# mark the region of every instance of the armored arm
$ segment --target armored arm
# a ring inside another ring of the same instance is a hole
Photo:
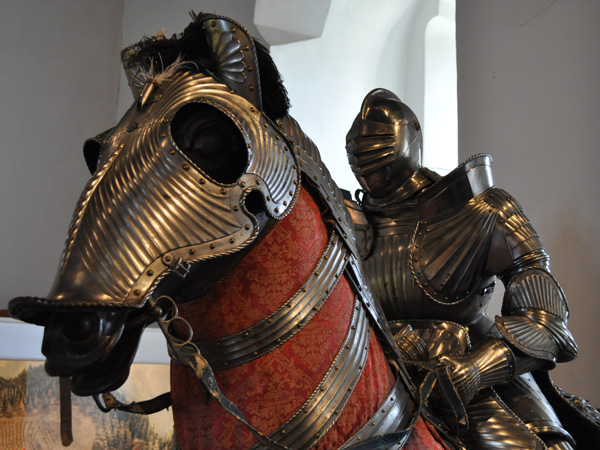
[[[569,311],[565,294],[550,272],[549,258],[536,233],[518,203],[504,192],[498,190],[496,201],[502,204],[506,219],[499,225],[503,226],[501,231],[506,243],[505,252],[509,252],[512,263],[500,272],[500,278],[506,287],[502,310],[502,316],[495,319],[498,330],[510,345],[524,355],[537,359],[550,362],[552,368],[556,362],[566,362],[574,359],[577,354],[577,346],[567,327],[567,323]]]
[[[499,275],[506,288],[502,308],[502,316],[495,318],[499,336],[481,343],[465,355],[442,357],[440,360],[463,402],[468,403],[479,389],[507,382],[517,375],[538,369],[553,368],[556,362],[565,362],[574,359],[577,354],[577,346],[567,327],[568,307],[565,294],[550,272],[548,255],[520,205],[504,191],[494,188],[486,193],[486,201],[498,217],[497,226],[489,253],[488,268]]]

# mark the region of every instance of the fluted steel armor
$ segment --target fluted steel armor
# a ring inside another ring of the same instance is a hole
[[[404,138],[394,142],[389,127],[390,117],[400,124],[413,122],[413,113],[391,92],[379,88],[368,95],[347,137],[349,162],[365,191],[361,204],[366,222],[355,203],[351,208],[363,247],[358,250],[363,255],[367,280],[374,294],[380,300],[406,360],[435,361],[441,385],[446,381],[446,396],[430,398],[434,408],[449,411],[448,402],[465,415],[446,415],[447,424],[437,423],[450,434],[463,432],[460,442],[470,448],[545,448],[538,435],[557,436],[568,449],[570,438],[532,379],[519,374],[517,354],[547,361],[546,367],[575,358],[578,349],[566,326],[568,310],[564,293],[549,271],[549,258],[521,207],[511,196],[493,185],[490,156],[484,154],[473,156],[443,178],[425,168],[418,168],[410,175],[399,169],[395,188],[390,191],[362,176],[365,170],[377,181],[369,155],[378,155],[381,148],[388,148],[386,164],[377,166],[383,171],[393,166],[393,155],[403,158],[401,149],[389,149],[393,144],[406,145]],[[498,317],[495,324],[485,314],[498,276],[506,286],[502,317]],[[487,428],[486,418],[493,414],[498,420],[492,429]],[[505,386],[500,398],[491,388]],[[383,122],[380,128],[374,125],[373,119]],[[392,178],[390,173],[381,173],[381,177]],[[547,428],[535,426],[543,421]],[[420,135],[410,142],[420,142]]]

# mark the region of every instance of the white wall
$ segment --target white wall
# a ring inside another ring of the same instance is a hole
[[[121,24],[123,0],[59,0],[48,2],[29,0],[0,0],[0,39],[2,43],[2,68],[0,72],[0,234],[1,255],[0,282],[0,309],[6,309],[8,300],[19,295],[46,295],[51,287],[75,204],[89,175],[81,152],[84,140],[112,126],[115,118],[119,72],[118,60],[121,41]]]
[[[600,273],[600,199],[597,180],[600,169],[600,43],[600,3],[595,0],[560,1],[539,0],[519,1],[458,0],[457,7],[459,145],[461,159],[478,152],[490,152],[494,159],[493,168],[496,184],[506,189],[519,200],[551,256],[552,270],[568,296],[571,313],[569,326],[579,344],[580,356],[576,361],[558,367],[554,372],[555,380],[567,390],[579,394],[600,406],[600,361],[598,347],[600,324],[600,302],[598,298],[598,280]]]
[[[159,0],[126,0],[123,16],[122,28],[123,32],[122,48],[135,43],[144,37],[152,35],[163,29],[167,36],[182,32],[191,20],[189,12],[193,11],[197,13],[203,12],[208,13],[213,13],[229,17],[237,21],[247,29],[252,36],[262,40],[261,36],[253,22],[255,4],[255,0],[173,0],[169,1]],[[122,74],[120,84],[117,114],[119,118],[124,114],[131,105],[133,101],[132,95],[127,85],[126,77]]]
[[[418,0],[354,0],[350,2],[343,0],[332,0],[323,32],[319,38],[295,43],[271,47],[271,53],[282,74],[292,102],[291,115],[295,117],[307,135],[311,137],[319,148],[323,159],[339,186],[352,192],[359,187],[348,165],[345,149],[345,135],[360,109],[364,96],[372,89],[382,87],[392,90],[402,99],[407,93],[406,78],[406,65],[414,22],[423,4]]]

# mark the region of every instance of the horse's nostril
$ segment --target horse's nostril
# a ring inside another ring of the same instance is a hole
[[[76,318],[67,318],[64,323],[62,333],[66,339],[72,342],[80,342],[89,338],[96,328],[96,321],[89,315],[84,315]]]

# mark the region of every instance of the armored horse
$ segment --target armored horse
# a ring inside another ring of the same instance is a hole
[[[432,430],[419,418],[418,393],[409,378],[378,305],[363,281],[351,219],[343,204],[343,197],[320,158],[316,147],[288,114],[289,103],[279,75],[266,50],[237,23],[221,16],[197,15],[178,37],[153,36],[125,50],[122,56],[135,101],[117,126],[85,142],[84,155],[92,175],[75,209],[55,284],[46,298],[18,297],[8,305],[13,317],[45,327],[43,346],[47,374],[69,379],[71,392],[84,396],[110,392],[125,383],[143,330],[154,321],[163,330],[172,359],[171,396],[177,449],[441,448]],[[103,397],[107,409],[110,396]]]

